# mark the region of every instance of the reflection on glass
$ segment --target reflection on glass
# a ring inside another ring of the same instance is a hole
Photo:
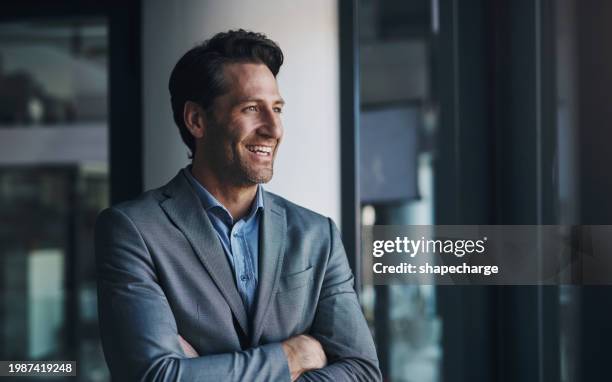
[[[360,0],[359,5],[359,34],[361,101],[360,132],[360,191],[362,199],[362,223],[366,231],[371,224],[401,225],[416,224],[424,225],[433,224],[433,135],[436,125],[436,112],[431,99],[430,26],[430,1],[394,1]],[[442,355],[441,340],[441,321],[436,312],[436,298],[435,287],[430,285],[373,285],[371,277],[371,257],[364,253],[362,257],[364,273],[361,298],[366,317],[373,331],[384,379],[394,382],[422,381],[427,382],[439,382]]]
[[[107,75],[106,62],[107,54],[106,27],[96,20],[76,22],[17,23],[0,25],[0,124],[8,126],[45,125],[90,122],[105,122],[107,117]]]
[[[66,21],[56,20],[0,24],[0,360],[76,360],[79,368],[78,381],[108,381],[109,377],[100,346],[97,321],[95,273],[93,247],[93,229],[96,216],[108,203],[107,63],[108,59],[107,26],[104,20],[72,20]]]
[[[579,165],[578,130],[579,63],[583,61],[578,44],[583,31],[578,22],[582,12],[595,12],[599,7],[573,0],[512,2],[508,1],[477,2],[465,7],[460,2],[380,0],[359,0],[359,62],[361,94],[360,136],[362,224],[435,224],[433,210],[445,211],[434,203],[433,184],[443,185],[441,173],[469,180],[455,190],[438,188],[438,202],[453,198],[451,205],[466,205],[458,220],[533,222],[536,216],[540,224],[578,224],[581,212],[578,172],[587,168]],[[462,321],[480,314],[480,322],[494,322],[500,327],[483,333],[486,344],[459,343],[448,350],[440,347],[440,318],[435,308],[436,290],[429,286],[374,286],[369,276],[371,257],[364,253],[362,267],[365,271],[362,300],[368,321],[373,329],[383,372],[388,381],[440,381],[442,350],[446,351],[447,373],[455,370],[453,363],[464,362],[457,354],[456,349],[485,353],[491,351],[490,376],[511,365],[525,366],[527,346],[533,346],[540,370],[559,374],[562,382],[581,380],[581,291],[579,287],[563,286],[556,289],[552,304],[542,287],[527,289],[487,287],[482,297],[479,291],[464,289],[461,293],[483,307],[484,311],[465,315]],[[502,323],[515,319],[499,307],[514,306],[514,297],[524,296],[547,296],[538,300],[538,313],[528,313],[534,328],[515,328]],[[442,127],[440,141],[457,152],[448,160],[439,155],[435,174],[433,163],[437,148],[434,138],[437,127]],[[475,195],[483,195],[483,201],[464,197],[471,186],[470,173],[484,174],[483,184],[474,184]],[[487,214],[473,214],[468,210],[476,204]],[[445,375],[448,380],[467,378],[466,375]],[[559,323],[559,330],[550,330],[549,320]],[[437,126],[440,114],[448,117],[444,125]],[[530,137],[536,126],[540,135],[531,142]],[[538,194],[537,206],[525,201]],[[545,354],[550,346],[559,354]],[[538,105],[530,112],[532,98]],[[527,128],[533,116],[534,129]],[[449,314],[444,324],[453,323]],[[532,73],[535,80],[525,81]],[[444,69],[453,71],[445,77]]]

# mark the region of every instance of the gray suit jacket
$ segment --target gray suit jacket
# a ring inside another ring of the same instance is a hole
[[[188,180],[181,172],[165,186],[145,193],[135,200],[119,204],[103,211],[97,219],[95,241],[98,282],[99,317],[103,350],[114,381],[290,381],[287,361],[280,342],[295,335],[307,333],[319,340],[327,355],[329,364],[325,368],[303,374],[303,381],[377,381],[381,379],[373,341],[353,289],[353,279],[337,228],[333,221],[265,191],[260,237],[258,291],[253,316],[250,320],[236,287],[232,270],[212,225]],[[200,356],[187,359],[178,341],[179,333],[193,346]]]

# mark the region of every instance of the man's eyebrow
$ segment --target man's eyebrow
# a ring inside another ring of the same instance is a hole
[[[249,102],[264,102],[264,100],[260,98],[254,98],[246,97],[248,98],[239,99],[237,100],[236,105],[238,105]],[[280,98],[276,100],[275,99],[274,104],[286,105],[284,99]]]

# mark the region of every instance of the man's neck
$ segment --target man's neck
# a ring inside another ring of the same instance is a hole
[[[195,160],[191,167],[191,172],[195,179],[206,188],[206,190],[214,196],[230,213],[235,222],[236,221],[247,215],[256,196],[257,190],[257,185],[239,186],[223,182],[214,174],[212,170],[202,165],[198,165]]]

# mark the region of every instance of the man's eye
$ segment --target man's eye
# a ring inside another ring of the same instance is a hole
[[[276,107],[274,108],[274,112],[275,112],[279,114],[283,113],[282,112],[282,108],[278,107]]]
[[[259,109],[256,108],[258,107],[253,105],[251,106],[249,106],[244,109],[244,111],[251,111],[255,112]]]

